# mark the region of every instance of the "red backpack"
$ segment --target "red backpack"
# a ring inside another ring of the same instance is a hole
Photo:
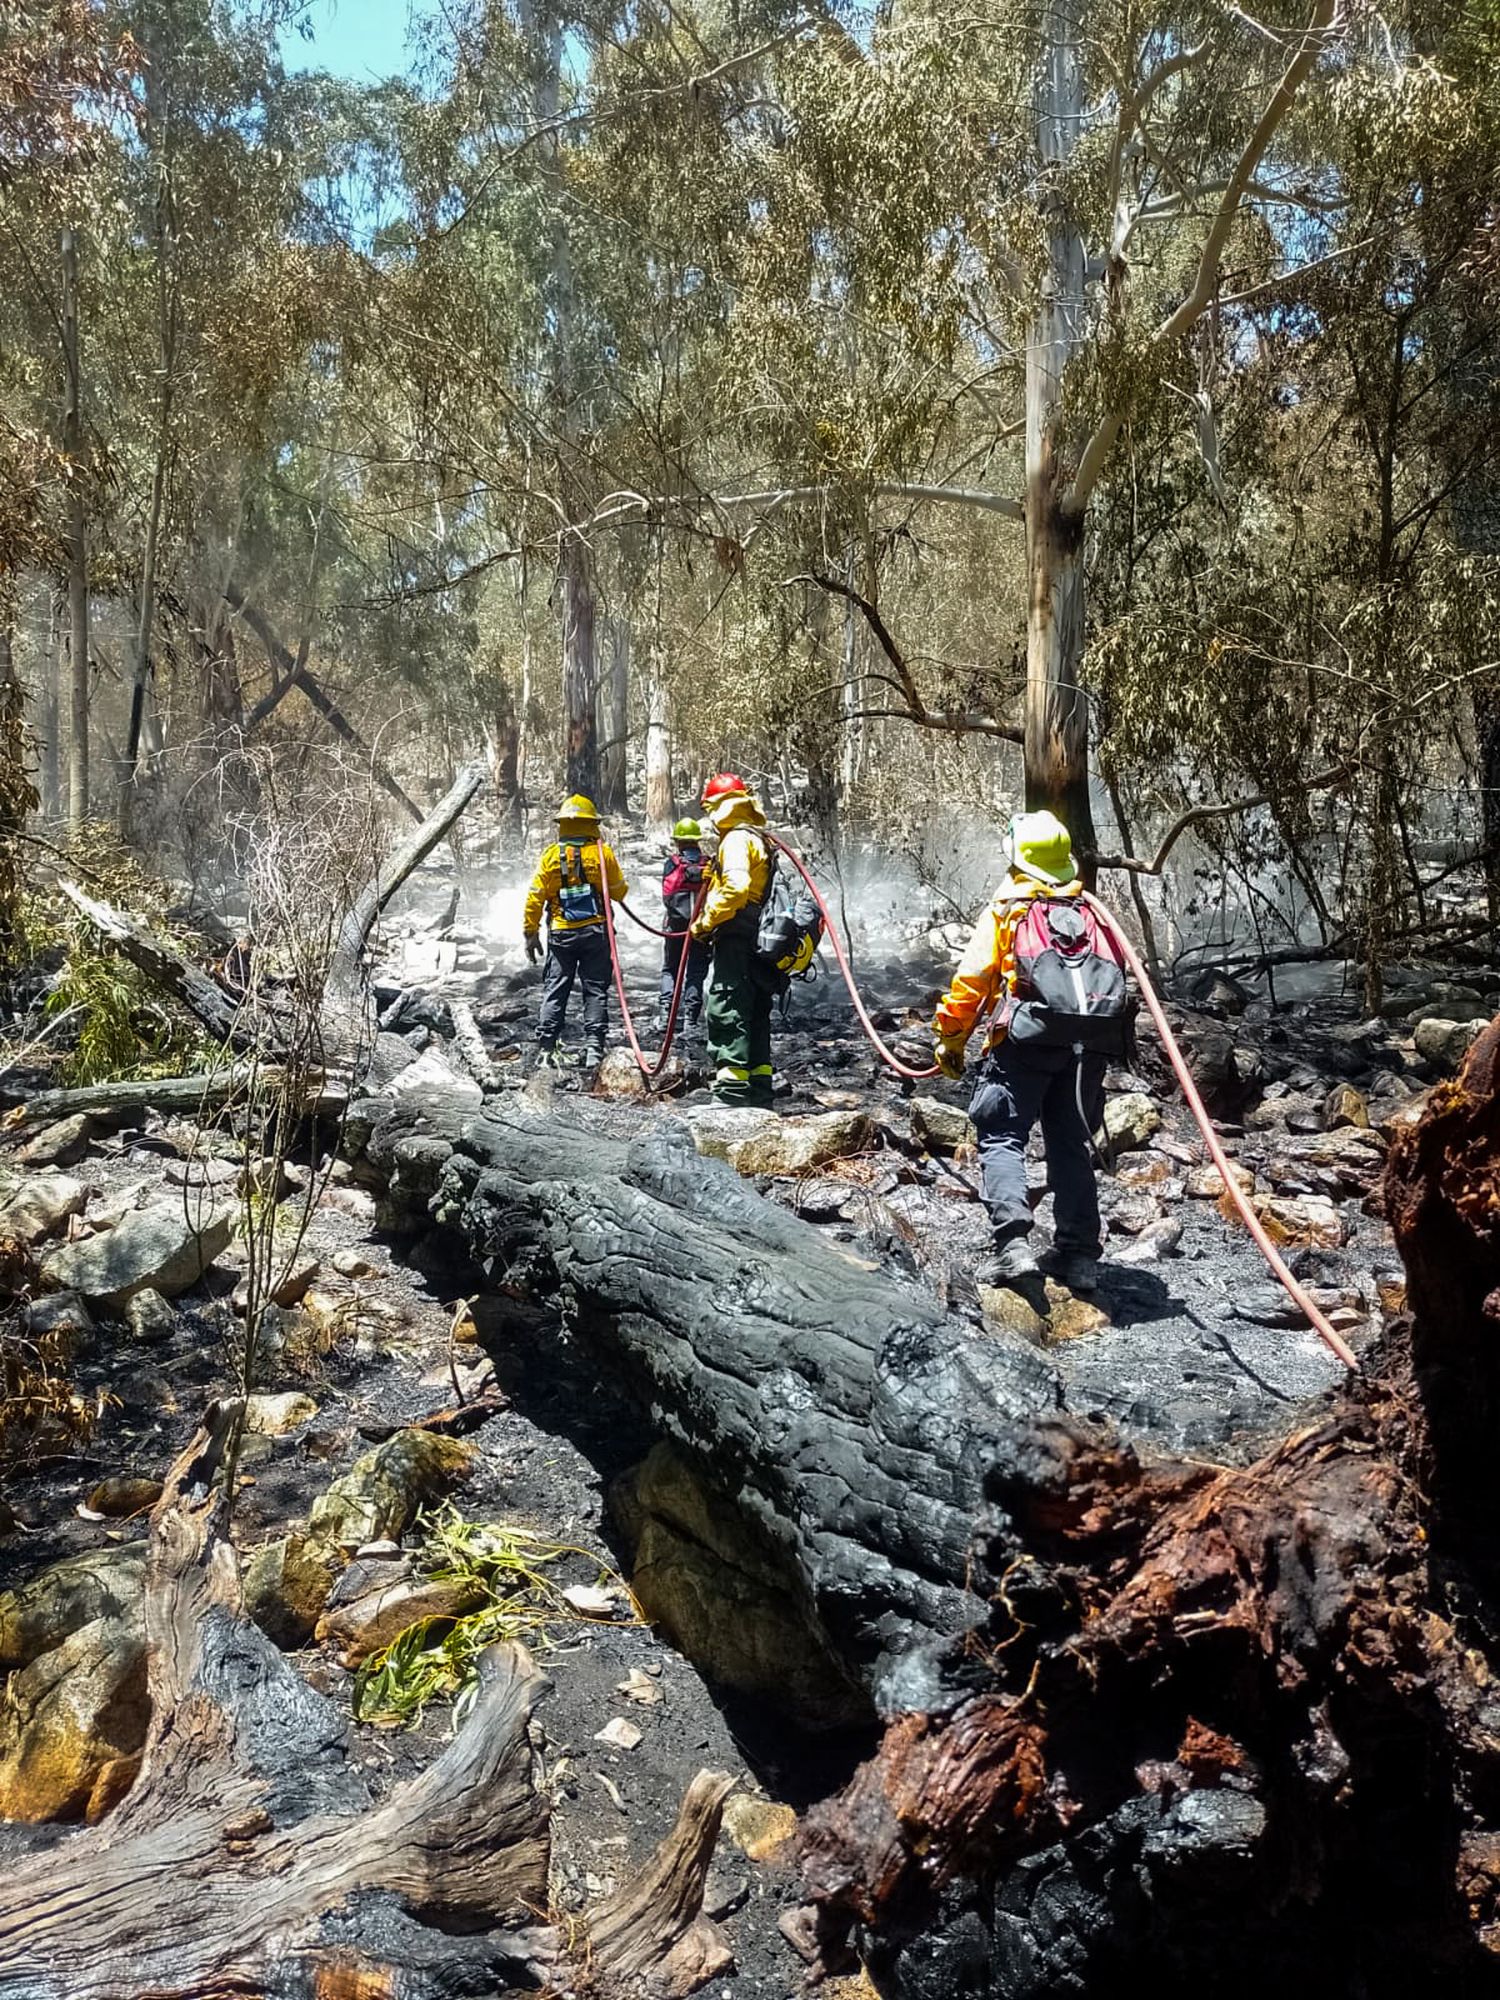
[[[1124,957],[1106,925],[1082,898],[1039,894],[1029,898],[1014,935],[1012,950],[1014,969],[1013,991],[1002,1003],[999,1017],[1010,1039],[1022,1044],[1071,1048],[1076,1054],[1095,1053],[1123,1061],[1133,1044],[1135,1003],[1127,988]]]

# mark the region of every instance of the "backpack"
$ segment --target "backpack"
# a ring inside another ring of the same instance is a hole
[[[699,850],[689,854],[679,851],[669,858],[665,866],[662,887],[663,902],[669,914],[676,920],[684,922],[691,918],[707,865],[704,855]]]
[[[800,877],[790,885],[779,870],[776,850],[768,848],[770,871],[765,897],[760,906],[755,955],[759,967],[783,987],[791,977],[810,977],[814,956],[824,933],[824,920],[811,893]]]
[[[1019,1044],[1070,1049],[1125,1060],[1132,1049],[1136,1005],[1127,988],[1125,966],[1117,944],[1089,905],[1077,898],[1042,895],[1030,898],[1015,931],[1012,948],[1015,969],[1012,994],[1002,1003],[999,1018],[1009,1038]]]
[[[560,913],[569,925],[585,924],[599,919],[603,913],[599,892],[584,872],[584,847],[573,843],[559,844],[559,861],[560,883],[558,895]],[[598,854],[598,864],[601,877],[605,874],[602,849]]]

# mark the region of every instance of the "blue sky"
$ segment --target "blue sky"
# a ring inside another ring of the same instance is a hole
[[[283,58],[290,69],[318,68],[354,81],[368,82],[404,72],[408,65],[406,38],[410,0],[310,0],[302,19],[312,33],[306,38],[295,30],[282,36]]]

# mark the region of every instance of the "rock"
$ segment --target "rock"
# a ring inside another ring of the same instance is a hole
[[[1127,1189],[1109,1191],[1103,1199],[1109,1230],[1134,1237],[1154,1225],[1161,1215],[1160,1205],[1150,1193]]]
[[[291,1268],[276,1282],[269,1302],[279,1308],[291,1308],[299,1303],[319,1272],[319,1260],[316,1256],[304,1255],[298,1257]],[[242,1279],[235,1287],[231,1297],[231,1304],[234,1311],[242,1316],[247,1311],[249,1302],[248,1280]]]
[[[329,1596],[333,1580],[331,1563],[299,1532],[262,1546],[251,1558],[242,1582],[245,1613],[282,1650],[300,1649],[310,1639]]]
[[[1347,1126],[1335,1130],[1297,1136],[1268,1155],[1262,1166],[1262,1175],[1277,1191],[1295,1193],[1319,1193],[1334,1197],[1367,1194],[1382,1175],[1386,1142],[1380,1134],[1367,1128]]]
[[[171,1306],[158,1290],[148,1286],[127,1300],[124,1311],[125,1320],[133,1335],[138,1339],[147,1340],[169,1337],[176,1329],[176,1314]]]
[[[1393,1140],[1400,1134],[1411,1129],[1420,1122],[1426,1112],[1431,1094],[1430,1090],[1422,1090],[1381,1113],[1376,1122],[1377,1128],[1388,1141]]]
[[[985,1321],[991,1326],[1017,1335],[1038,1345],[1044,1343],[1049,1333],[1048,1320],[1029,1296],[1014,1287],[1004,1286],[995,1287],[979,1286],[976,1291]]]
[[[1476,995],[1466,998],[1439,995],[1435,986],[1430,1002],[1409,1012],[1405,1018],[1416,1027],[1433,1020],[1456,1024],[1487,1023],[1494,1013],[1491,1005]]]
[[[803,1599],[775,1549],[740,1508],[702,1484],[686,1456],[665,1442],[654,1447],[644,1463],[611,1487],[609,1508],[636,1552],[630,1588],[641,1608],[700,1669],[725,1684],[775,1701],[779,1708],[816,1727],[838,1726],[868,1716],[867,1700],[851,1683],[802,1607]]]
[[[796,1834],[798,1825],[796,1811],[789,1805],[753,1797],[744,1793],[733,1793],[725,1803],[722,1826],[732,1841],[750,1860],[764,1862]]]
[[[28,1336],[34,1340],[51,1339],[70,1356],[94,1334],[95,1323],[84,1302],[75,1293],[61,1292],[42,1295],[29,1301],[26,1309]]]
[[[1148,1189],[1161,1191],[1164,1197],[1170,1193],[1175,1176],[1173,1163],[1158,1151],[1123,1158],[1115,1170],[1114,1179],[1118,1186],[1134,1190]]]
[[[378,1267],[363,1252],[347,1247],[335,1253],[331,1261],[334,1272],[343,1277],[350,1279],[368,1278],[378,1275]]]
[[[1368,1107],[1362,1094],[1349,1083],[1340,1083],[1331,1090],[1323,1105],[1324,1128],[1331,1131],[1346,1127],[1369,1129],[1371,1124]]]
[[[1128,1092],[1110,1098],[1105,1105],[1103,1128],[1106,1143],[1119,1151],[1144,1146],[1161,1126],[1161,1115],[1155,1103],[1143,1092]]]
[[[953,1154],[973,1144],[973,1133],[966,1109],[931,1097],[916,1096],[909,1105],[912,1135],[930,1151]]]
[[[617,1717],[610,1720],[605,1726],[595,1733],[594,1740],[627,1752],[636,1749],[642,1740],[643,1732],[639,1726],[622,1717]]]
[[[1184,1224],[1179,1216],[1162,1217],[1142,1231],[1118,1253],[1111,1251],[1111,1261],[1129,1267],[1144,1265],[1174,1254],[1180,1245]]]
[[[168,1184],[183,1187],[193,1191],[211,1190],[226,1194],[235,1189],[241,1178],[241,1171],[232,1160],[208,1156],[168,1161],[163,1175]]]
[[[380,1538],[398,1540],[420,1508],[469,1475],[475,1455],[470,1445],[423,1430],[405,1429],[365,1455],[314,1504],[309,1518],[308,1541],[323,1549],[353,1549]]]
[[[659,1076],[650,1084],[643,1075],[632,1052],[627,1048],[617,1048],[608,1051],[594,1076],[592,1086],[594,1094],[614,1100],[648,1102],[653,1098],[670,1095],[681,1089],[687,1078],[683,1060],[676,1054],[670,1055]],[[654,1063],[657,1049],[648,1047],[648,1058]]]
[[[5,1202],[0,1211],[0,1239],[9,1238],[23,1246],[29,1246],[53,1232],[71,1216],[82,1214],[89,1192],[83,1183],[61,1174],[48,1174],[30,1177]]]
[[[193,1223],[184,1214],[181,1202],[158,1203],[127,1215],[109,1232],[56,1250],[44,1261],[43,1276],[52,1288],[76,1291],[92,1303],[117,1306],[148,1287],[170,1298],[190,1289],[228,1245],[233,1230],[234,1212],[227,1208]]]
[[[352,1669],[382,1649],[407,1628],[427,1619],[457,1619],[487,1601],[485,1587],[476,1579],[419,1577],[383,1582],[354,1600],[326,1610],[318,1621],[314,1634],[318,1641],[336,1647],[342,1666]]]
[[[742,1175],[795,1175],[867,1149],[872,1125],[863,1111],[836,1111],[804,1116],[782,1116],[770,1111],[736,1107],[706,1106],[691,1108],[683,1113],[699,1153],[727,1160]]]
[[[1048,1336],[1052,1343],[1066,1342],[1086,1336],[1110,1325],[1108,1312],[1093,1300],[1077,1297],[1054,1281],[1047,1280],[1047,1296],[1049,1305]]]
[[[113,1518],[129,1518],[153,1507],[163,1492],[162,1482],[150,1478],[119,1476],[100,1481],[90,1492],[85,1503],[91,1512]]]
[[[1486,1024],[1480,1017],[1461,1022],[1444,1018],[1429,1018],[1421,1021],[1415,1029],[1414,1038],[1417,1054],[1445,1071],[1456,1070],[1472,1045],[1483,1031]]]
[[[1222,1200],[1225,1194],[1224,1182],[1217,1167],[1211,1162],[1194,1171],[1187,1179],[1186,1192],[1189,1197],[1202,1200]],[[1256,1184],[1255,1174],[1248,1167],[1230,1162],[1230,1175],[1245,1194],[1252,1194]]]
[[[1292,1246],[1340,1247],[1348,1240],[1348,1227],[1342,1214],[1332,1201],[1318,1196],[1288,1197],[1272,1195],[1256,1195],[1251,1198],[1251,1205],[1273,1243],[1279,1247]],[[1239,1216],[1225,1196],[1220,1203],[1228,1220],[1238,1222]]]
[[[93,1551],[52,1565],[13,1590],[0,1595],[0,1670],[24,1667],[61,1644],[71,1634],[101,1620],[116,1622],[137,1617],[142,1591],[144,1548],[138,1544]]]
[[[316,1416],[319,1406],[308,1394],[293,1392],[251,1395],[246,1402],[245,1427],[249,1434],[267,1437],[282,1436],[296,1429]]]
[[[1243,1122],[1248,1131],[1273,1132],[1284,1129],[1311,1132],[1323,1130],[1322,1104],[1311,1096],[1283,1090],[1275,1091],[1274,1086],[1261,1103],[1245,1115]]]
[[[45,1126],[19,1147],[15,1157],[20,1164],[31,1166],[69,1166],[81,1159],[99,1128],[97,1119],[89,1113],[80,1113]]]
[[[29,1823],[82,1818],[88,1815],[102,1774],[114,1766],[113,1793],[121,1786],[120,1766],[132,1767],[143,1746],[149,1718],[144,1637],[138,1604],[132,1615],[96,1618],[9,1678],[0,1726],[0,1817]]]

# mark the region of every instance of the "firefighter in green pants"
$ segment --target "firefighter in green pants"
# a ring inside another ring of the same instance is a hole
[[[705,1010],[708,1051],[714,1067],[712,1095],[725,1105],[772,1107],[771,1021],[775,980],[758,964],[756,946],[760,915],[772,878],[772,854],[762,810],[739,776],[720,772],[705,784],[702,803],[719,837],[704,907],[692,927],[692,938],[710,943],[713,953],[713,973]]]

